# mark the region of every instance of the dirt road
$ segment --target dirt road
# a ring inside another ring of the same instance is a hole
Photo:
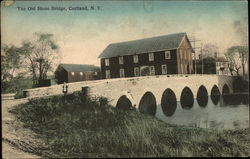
[[[34,149],[39,148],[42,142],[38,139],[37,140],[36,134],[35,134],[31,131],[30,130],[23,127],[21,122],[16,121],[14,115],[8,112],[9,108],[10,109],[15,105],[27,102],[29,100],[25,99],[15,99],[13,100],[2,100],[2,156],[4,159],[23,158],[27,159],[28,158],[41,158],[40,156],[33,154],[32,153]]]

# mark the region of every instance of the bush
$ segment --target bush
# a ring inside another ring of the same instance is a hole
[[[233,83],[233,89],[235,93],[240,92],[248,92],[249,90],[249,82],[243,79],[243,78],[239,76],[237,77],[236,78]]]

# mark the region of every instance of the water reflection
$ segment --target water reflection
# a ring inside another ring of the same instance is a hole
[[[163,94],[161,100],[161,105],[163,112],[166,116],[172,116],[174,113],[177,107],[177,102],[176,97],[174,93],[171,89],[166,89]]]
[[[206,88],[202,85],[198,90],[197,95],[197,101],[199,105],[199,106],[204,107],[206,107],[208,103],[208,93]]]
[[[150,92],[146,92],[141,99],[139,105],[139,111],[142,113],[154,116],[156,113],[156,100],[154,95]]]
[[[186,87],[182,90],[182,91],[180,100],[182,108],[185,109],[191,109],[193,107],[194,101],[194,97],[192,92],[190,88]]]
[[[214,105],[217,105],[220,99],[220,95],[213,95],[212,94],[211,99]]]
[[[220,93],[219,88],[215,85],[214,85],[211,91],[211,99],[214,105],[217,105],[220,100]]]
[[[198,102],[198,99],[194,101],[192,109],[183,109],[181,102],[177,101],[177,107],[174,113],[170,116],[165,115],[160,104],[157,107],[156,117],[168,123],[172,124],[189,126],[194,127],[210,128],[223,129],[236,129],[249,127],[249,117],[248,112],[249,114],[248,94],[244,95],[240,94],[241,95],[220,95],[208,96],[207,103],[205,99],[206,106],[202,108]]]
[[[229,88],[227,84],[226,83],[223,87],[222,94],[224,95],[225,94],[229,94]]]
[[[223,99],[222,97],[225,106],[237,106],[239,104],[248,104],[249,100],[249,95],[247,94],[237,94],[233,95],[227,94],[222,95]]]

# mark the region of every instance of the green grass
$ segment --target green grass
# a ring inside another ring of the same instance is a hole
[[[172,157],[195,156],[247,156],[250,154],[249,129],[239,130],[218,130],[195,128],[188,128],[175,126],[164,123],[153,117],[145,115],[133,110],[128,110],[124,111],[116,109],[106,104],[105,99],[101,107],[97,100],[88,100],[84,103],[79,92],[73,94],[65,96],[56,96],[39,99],[30,100],[28,103],[16,106],[11,112],[15,114],[18,120],[21,120],[24,124],[24,126],[29,128],[38,134],[44,141],[48,148],[44,150],[43,157],[57,158],[60,157],[72,158],[85,157]]]

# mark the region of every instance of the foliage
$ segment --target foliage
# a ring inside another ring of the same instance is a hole
[[[11,112],[15,114],[18,119],[24,122],[24,126],[30,128],[35,132],[44,140],[46,145],[42,153],[43,157],[50,158],[72,158],[95,157],[159,157],[206,156],[250,156],[249,129],[243,130],[217,130],[194,128],[189,128],[173,126],[160,121],[153,117],[142,114],[136,111],[130,110],[123,111],[112,107],[107,104],[100,107],[99,99],[95,100],[88,100],[83,103],[81,93],[77,92],[66,96],[56,96],[37,99],[32,99],[27,103],[16,106]]]
[[[25,59],[25,63],[27,67],[29,72],[31,73],[33,80],[33,88],[37,85],[39,80],[43,80],[47,79],[47,73],[53,69],[55,64],[57,64],[60,59],[59,52],[59,46],[54,42],[53,38],[53,34],[41,33],[35,33],[34,35],[35,39],[31,41],[27,41],[23,42],[21,49],[24,53]]]
[[[2,49],[1,58],[1,80],[6,82],[12,80],[17,73],[21,66],[22,62],[22,53],[20,49],[12,45],[3,45]],[[17,75],[20,76],[20,74]]]
[[[242,69],[243,77],[245,74],[245,66],[247,62],[248,56],[248,50],[247,46],[233,46],[228,49],[225,55],[227,58],[230,64],[229,67],[229,69],[232,75],[234,71],[239,77],[239,70]]]
[[[17,91],[20,95],[23,89],[27,89],[32,88],[32,80],[30,78],[26,78],[22,76],[15,76],[17,77],[13,77],[13,79],[9,81],[2,81],[1,84],[1,92],[4,93],[17,93]]]
[[[1,92],[4,93],[16,93],[15,98],[22,98],[23,96],[23,90],[26,89],[31,89],[32,87],[32,78],[21,76],[17,76],[12,79],[13,80],[7,81],[2,81],[1,84]],[[48,76],[49,79],[51,79],[51,85],[55,85],[56,84],[55,80],[53,76]]]
[[[240,76],[237,76],[233,82],[233,87],[234,93],[239,92],[249,92],[249,81],[245,80]]]
[[[216,55],[219,51],[218,48],[219,47],[213,44],[208,43],[206,44],[202,47],[203,57],[203,58],[210,57],[215,57],[215,53]]]
[[[61,84],[65,82],[67,82],[68,75],[67,77],[68,71],[67,73],[64,69],[63,70],[60,66],[55,72],[54,74],[55,78],[57,84]]]
[[[210,57],[207,57],[203,59],[203,74],[216,74],[216,63],[214,58]],[[196,69],[198,74],[201,74],[202,72],[202,60],[197,60],[196,63]]]

